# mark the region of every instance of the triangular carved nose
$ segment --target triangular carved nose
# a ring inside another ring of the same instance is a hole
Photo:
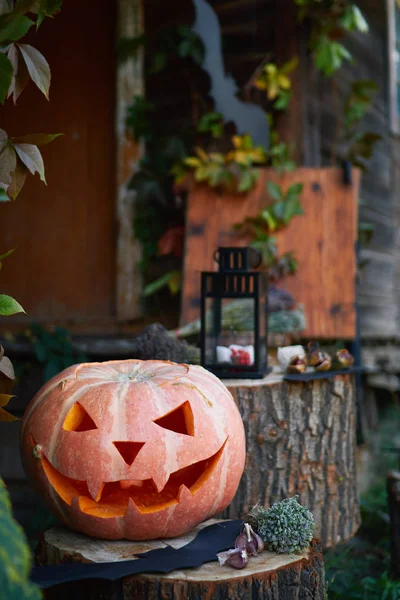
[[[146,442],[125,442],[112,442],[120,454],[124,461],[128,466],[131,466],[135,460],[138,454]]]

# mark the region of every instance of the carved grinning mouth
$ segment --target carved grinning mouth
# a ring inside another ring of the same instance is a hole
[[[41,463],[48,480],[56,492],[67,504],[72,505],[73,498],[78,498],[79,505],[82,512],[98,517],[105,518],[124,516],[131,501],[135,504],[138,511],[143,514],[157,512],[179,503],[182,493],[186,489],[193,495],[197,493],[212,475],[222,455],[227,439],[215,454],[204,460],[190,465],[172,473],[163,489],[159,493],[152,479],[131,481],[129,480],[104,483],[96,500],[91,497],[86,482],[69,478],[58,471],[43,454],[41,458]]]

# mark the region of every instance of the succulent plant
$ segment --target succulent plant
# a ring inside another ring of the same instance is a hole
[[[297,553],[306,549],[312,540],[315,526],[313,515],[309,510],[298,503],[298,495],[286,500],[273,504],[270,508],[266,508],[260,505],[255,505],[246,521],[256,527],[258,533],[267,546],[269,550],[279,553]]]

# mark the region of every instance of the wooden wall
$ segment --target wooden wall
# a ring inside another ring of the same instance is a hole
[[[400,249],[398,231],[400,220],[399,177],[400,155],[399,142],[391,137],[389,124],[387,22],[385,2],[377,2],[373,0],[360,0],[359,5],[370,25],[369,35],[353,34],[346,42],[355,59],[354,64],[348,63],[334,80],[327,80],[315,73],[299,33],[302,64],[298,73],[301,92],[301,100],[296,108],[302,138],[300,158],[305,166],[323,166],[336,163],[338,159],[333,150],[338,129],[338,111],[342,110],[343,103],[352,81],[358,79],[372,79],[379,85],[379,92],[375,98],[372,110],[362,127],[380,134],[384,138],[377,145],[367,172],[363,175],[360,197],[360,220],[373,224],[375,229],[372,241],[362,251],[361,258],[367,262],[361,272],[358,288],[358,301],[360,312],[362,334],[363,338],[390,338],[399,336]]]
[[[244,87],[254,71],[267,54],[273,55],[275,39],[275,24],[278,10],[275,0],[209,0],[217,15],[221,26],[223,50],[226,72],[234,76],[239,88],[238,95],[245,94]],[[199,67],[191,65],[189,72],[182,66],[182,62],[171,61],[161,73],[146,79],[146,97],[157,106],[154,116],[153,124],[156,130],[182,131],[192,128],[197,121],[199,114],[213,109],[212,101],[209,95],[210,83],[208,75]],[[144,4],[145,30],[151,42],[155,40],[158,33],[167,27],[183,23],[189,25],[193,23],[195,14],[192,2],[185,0],[175,0],[167,4],[161,0],[154,0]]]
[[[66,323],[111,317],[115,311],[115,193],[116,189],[115,162],[115,85],[116,63],[115,40],[115,3],[99,0],[94,11],[91,2],[68,0],[55,18],[46,20],[37,32],[30,33],[26,40],[42,51],[50,63],[53,72],[49,103],[31,82],[14,107],[10,99],[0,110],[0,126],[12,135],[41,132],[64,133],[62,137],[43,149],[48,186],[30,176],[18,200],[0,206],[0,253],[16,246],[16,251],[4,264],[1,274],[0,289],[16,297],[27,311],[26,321],[62,321]]]

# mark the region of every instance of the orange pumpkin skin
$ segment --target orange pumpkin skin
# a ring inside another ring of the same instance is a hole
[[[199,523],[224,509],[233,499],[243,472],[245,459],[245,438],[242,420],[232,397],[225,386],[212,374],[200,367],[157,361],[128,360],[84,364],[70,367],[49,381],[33,399],[26,410],[22,430],[22,455],[26,472],[46,499],[53,512],[68,526],[91,536],[108,539],[146,540],[179,536],[190,530]]]

